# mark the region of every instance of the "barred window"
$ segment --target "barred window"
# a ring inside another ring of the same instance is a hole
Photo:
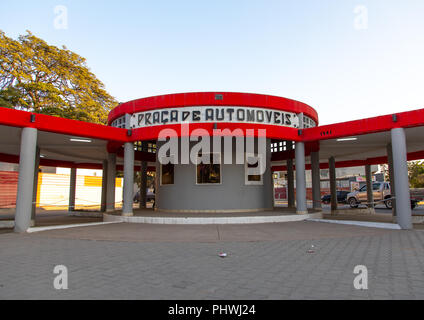
[[[211,153],[209,156],[209,164],[205,163],[201,160],[200,155],[196,167],[196,180],[197,184],[221,184],[221,173],[220,154],[215,154]]]

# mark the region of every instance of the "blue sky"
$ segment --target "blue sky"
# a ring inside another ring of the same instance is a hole
[[[195,91],[228,91],[251,92],[278,95],[308,103],[318,111],[321,124],[325,124],[420,108],[424,108],[424,0],[370,0],[364,1],[342,0],[322,0],[256,1],[242,0],[186,1],[72,0],[64,1],[36,0],[0,1],[0,29],[14,38],[28,30],[52,44],[60,46],[64,45],[87,59],[88,66],[105,85],[107,90],[121,102],[158,94]],[[68,9],[68,26],[66,30],[54,28],[54,7],[62,4]],[[353,11],[360,4],[368,10],[368,27],[357,31],[354,24],[359,15]]]

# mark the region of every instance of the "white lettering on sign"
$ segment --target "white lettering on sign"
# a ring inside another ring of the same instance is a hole
[[[130,128],[135,128],[164,125],[187,123],[217,123],[221,122],[244,123],[275,125],[295,128],[299,128],[299,116],[295,113],[270,109],[249,107],[225,106],[192,106],[194,107],[174,108],[166,108],[140,112],[132,114],[130,121]]]

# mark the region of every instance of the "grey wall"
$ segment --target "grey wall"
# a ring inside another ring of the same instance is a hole
[[[268,139],[267,144],[267,169],[263,178],[263,185],[245,185],[245,165],[239,165],[233,164],[229,165],[221,164],[221,184],[211,185],[196,185],[196,166],[192,164],[184,165],[179,164],[174,166],[174,184],[160,186],[160,168],[158,162],[157,165],[158,184],[156,190],[157,194],[156,207],[160,210],[191,210],[195,211],[208,210],[222,211],[229,210],[242,210],[271,209],[273,206],[273,190],[270,166],[270,142]],[[233,163],[235,163],[235,142],[233,145]],[[224,155],[222,153],[221,158],[222,163]]]

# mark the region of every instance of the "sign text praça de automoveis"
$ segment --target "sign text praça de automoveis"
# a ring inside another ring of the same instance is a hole
[[[130,128],[136,128],[162,125],[188,123],[217,123],[221,122],[238,123],[245,123],[262,124],[283,126],[296,128],[299,127],[299,116],[295,113],[271,109],[246,107],[204,106],[194,106],[192,107],[155,109],[157,110],[145,111],[132,114],[130,121]]]

